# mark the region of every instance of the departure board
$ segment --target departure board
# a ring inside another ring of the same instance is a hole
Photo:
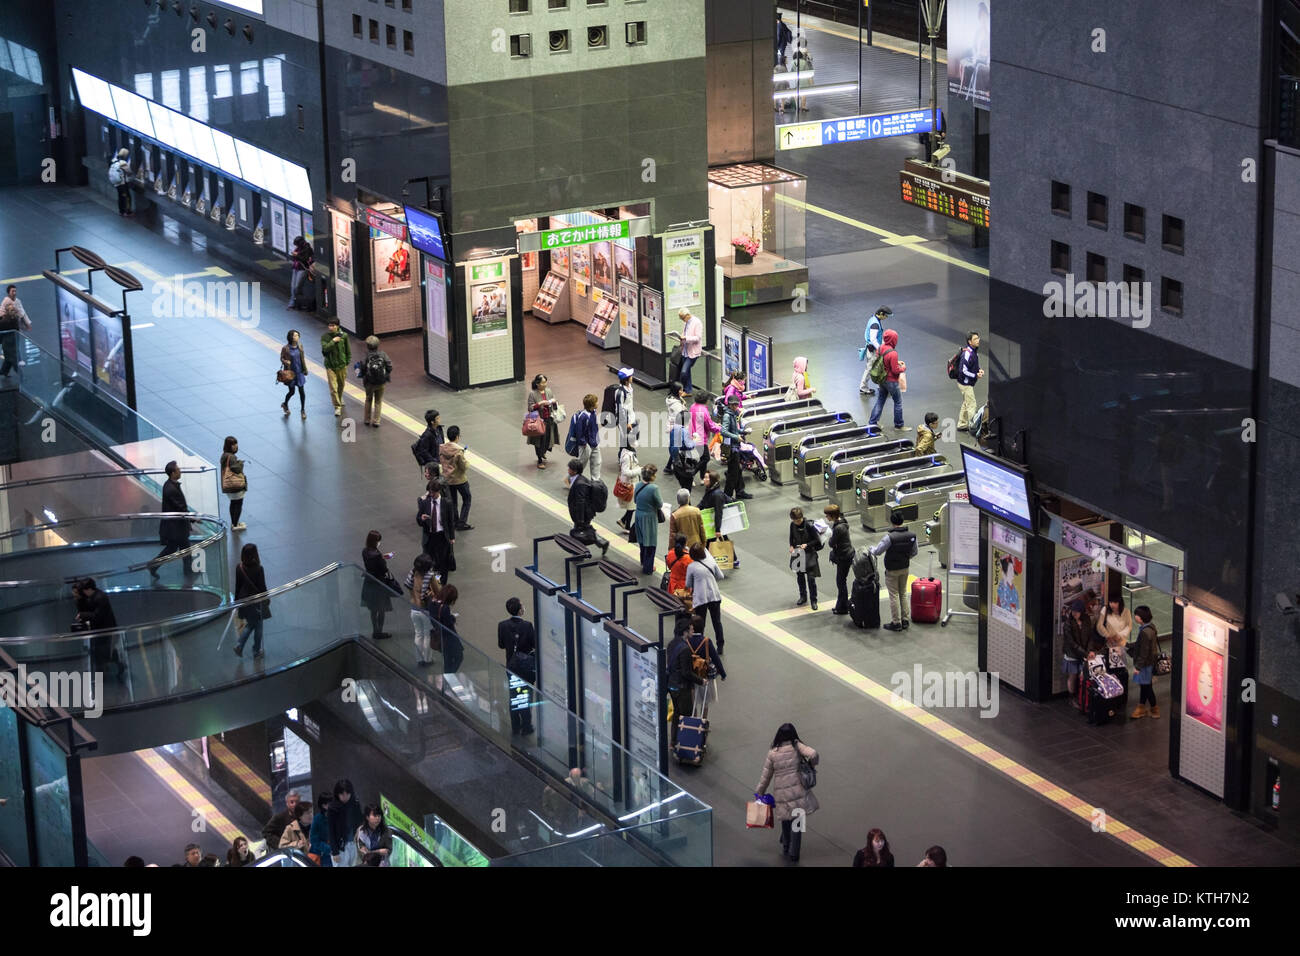
[[[926,165],[914,160],[908,160],[900,176],[901,197],[904,202],[956,220],[989,229],[989,185],[987,181]],[[942,178],[946,172],[953,182],[944,182]]]

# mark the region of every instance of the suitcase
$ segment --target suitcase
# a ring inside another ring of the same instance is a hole
[[[910,593],[910,620],[920,623],[938,623],[942,613],[942,583],[931,575],[924,578],[918,578],[912,583]],[[931,573],[933,569],[933,557],[931,563]]]
[[[677,741],[673,749],[674,757],[679,763],[698,767],[702,764],[707,745],[709,723],[707,719],[696,716],[683,716],[679,718]]]
[[[861,628],[879,628],[881,623],[878,580],[874,576],[865,578],[857,578],[852,585],[849,608],[851,618],[854,624]]]
[[[1107,723],[1109,719],[1123,714],[1123,705],[1124,689],[1118,678],[1108,672],[1088,678],[1088,685],[1088,716],[1089,722],[1099,725]]]

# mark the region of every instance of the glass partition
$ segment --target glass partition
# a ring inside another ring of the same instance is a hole
[[[20,722],[15,711],[7,706],[0,706],[0,795],[8,800],[6,807],[0,810],[0,848],[16,866],[27,866],[31,864],[26,826],[26,794],[23,786],[19,734],[25,725]]]
[[[0,484],[0,531],[29,526],[45,521],[64,523],[86,517],[104,517],[155,512],[160,508],[162,486],[167,477],[161,469],[135,469],[116,471],[101,471],[31,478]],[[222,514],[224,501],[220,493],[218,468],[211,466],[182,468],[181,483],[189,506],[196,514],[217,515]],[[37,463],[18,463],[10,470],[27,471],[44,467]],[[0,555],[6,550],[8,543],[0,539]]]
[[[75,865],[71,836],[73,829],[66,752],[38,726],[24,722],[22,725],[26,740],[35,828],[37,857],[36,864],[43,867]]]

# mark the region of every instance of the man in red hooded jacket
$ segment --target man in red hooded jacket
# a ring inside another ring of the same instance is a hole
[[[869,425],[875,425],[879,422],[887,397],[892,397],[894,405],[894,426],[896,430],[905,430],[901,393],[905,390],[905,378],[906,364],[899,358],[897,350],[898,334],[894,329],[885,329],[878,355],[888,373],[877,394],[869,419]]]

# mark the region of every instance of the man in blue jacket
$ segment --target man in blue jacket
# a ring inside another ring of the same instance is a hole
[[[984,372],[980,367],[977,353],[980,342],[979,332],[971,331],[967,334],[966,345],[962,350],[957,369],[957,383],[962,399],[957,426],[958,431],[966,431],[977,409],[974,388],[975,383],[984,376]]]
[[[575,414],[571,424],[577,443],[577,450],[573,453],[586,469],[589,477],[596,480],[600,477],[601,460],[599,418],[596,409],[599,399],[595,394],[587,394],[583,400],[583,410]]]

